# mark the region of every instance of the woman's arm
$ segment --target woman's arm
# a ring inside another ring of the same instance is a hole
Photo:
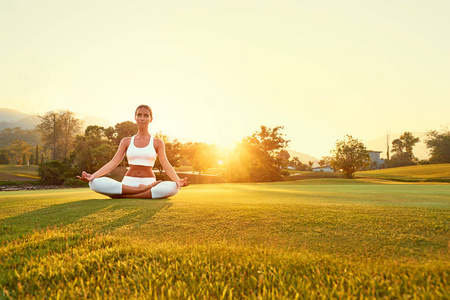
[[[88,180],[91,180],[100,177],[110,172],[116,168],[117,166],[122,160],[125,155],[126,150],[130,142],[130,139],[131,138],[127,137],[122,139],[119,145],[119,147],[116,153],[112,159],[106,164],[90,176],[92,177]]]
[[[165,146],[164,142],[160,139],[155,139],[155,149],[158,155],[161,165],[165,171],[168,176],[175,182],[176,182],[179,187],[181,187],[189,185],[187,178],[181,179],[180,179],[172,166],[168,160],[166,155]]]

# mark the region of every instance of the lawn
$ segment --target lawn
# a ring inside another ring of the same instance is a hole
[[[408,181],[425,181],[440,180],[450,182],[450,163],[446,164],[441,164],[419,165],[402,167],[385,169],[358,172],[355,174],[359,177],[382,178],[386,179]]]
[[[0,200],[0,298],[150,298],[284,298],[289,299],[322,298],[439,298],[450,298],[448,274],[450,270],[449,256],[450,184],[381,184],[373,180],[311,179],[291,182],[263,184],[217,184],[189,186],[169,200],[111,199],[86,189],[2,192]]]
[[[23,165],[25,166],[12,164],[4,165],[0,164],[0,181],[33,181],[39,178],[37,172],[37,165]]]

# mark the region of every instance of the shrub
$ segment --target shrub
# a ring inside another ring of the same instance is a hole
[[[9,154],[8,156],[8,151],[6,150],[0,150],[0,164],[8,164],[10,163]]]
[[[41,178],[40,182],[44,184],[61,185],[65,182],[66,179],[70,178],[74,178],[76,175],[76,171],[72,164],[69,160],[65,160],[62,162],[54,160],[45,163],[41,163],[38,168],[38,173]]]
[[[64,181],[64,179],[63,175],[65,171],[64,165],[63,163],[59,161],[54,160],[44,163],[40,164],[38,168],[38,173],[41,178],[40,181],[45,184],[61,185]]]

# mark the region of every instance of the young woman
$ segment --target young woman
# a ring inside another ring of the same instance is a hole
[[[135,136],[123,138],[115,155],[110,161],[93,174],[89,174],[83,171],[81,176],[76,177],[89,183],[90,188],[96,192],[115,198],[166,198],[174,195],[178,192],[180,188],[189,185],[188,178],[180,179],[168,160],[165,151],[165,146],[163,141],[159,139],[155,139],[148,131],[148,126],[153,120],[151,107],[145,105],[139,105],[135,112],[135,118],[138,128],[138,132]],[[116,168],[126,154],[130,166],[121,183],[108,177],[101,177]],[[166,173],[173,181],[157,181],[153,169],[153,165],[158,155],[160,162]]]

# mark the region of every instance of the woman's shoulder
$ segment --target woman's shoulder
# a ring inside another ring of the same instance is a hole
[[[158,138],[154,138],[154,145],[164,145],[164,141],[163,140]]]
[[[164,142],[163,140],[158,138],[154,138],[153,144],[156,151],[157,150],[161,148],[162,147],[166,147],[164,146]]]
[[[131,141],[131,140],[134,136],[130,137],[126,137],[122,138],[122,141],[126,141],[127,142]]]
[[[127,147],[129,146],[131,141],[132,137],[126,137],[122,138],[122,139],[119,145],[119,146],[122,145],[123,145]]]

